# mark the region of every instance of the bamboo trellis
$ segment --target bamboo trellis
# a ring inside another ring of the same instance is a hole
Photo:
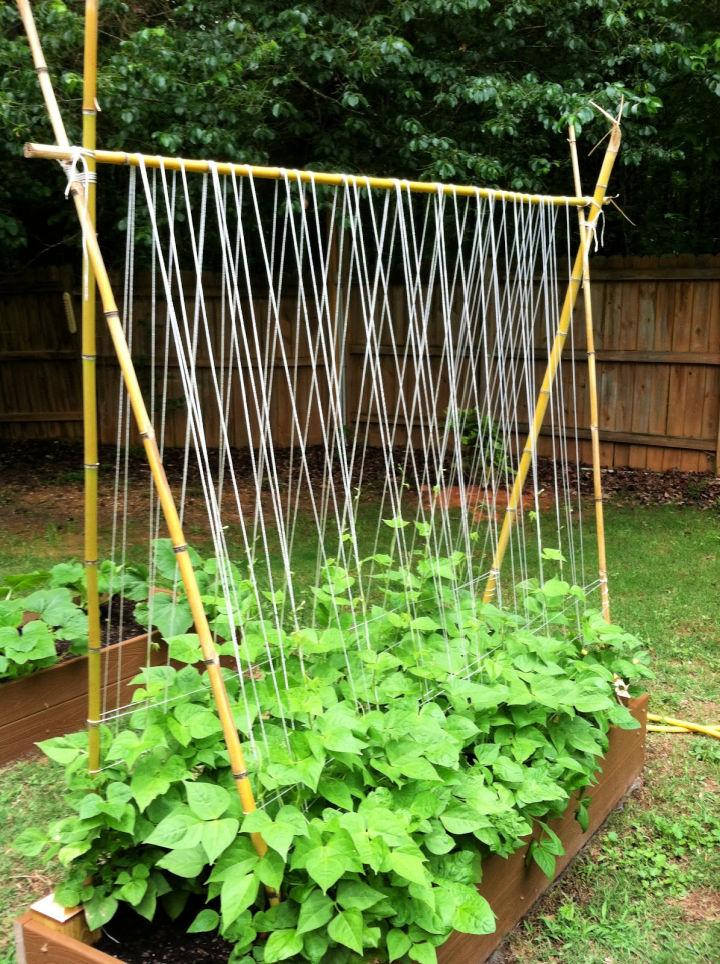
[[[579,210],[580,241],[533,420],[522,453],[483,598],[493,597],[531,461],[536,448],[581,285],[585,293],[593,425],[593,466],[595,474],[600,576],[604,614],[609,617],[601,492],[599,488],[599,446],[597,442],[597,384],[594,375],[588,258],[590,237],[606,199],[606,188],[620,146],[620,121],[613,119],[607,148],[592,198],[581,196],[574,143],[571,138],[575,178],[575,196],[554,197],[499,190],[339,174],[331,174],[173,158],[146,157],[133,153],[95,150],[95,124],[97,4],[89,1],[87,8],[83,148],[73,147],[67,137],[28,1],[17,0],[56,141],[55,145],[26,144],[25,156],[55,159],[63,164],[82,231],[85,249],[83,320],[83,348],[86,485],[86,559],[89,592],[92,580],[97,604],[97,574],[93,563],[97,553],[97,439],[95,423],[95,348],[93,283],[97,284],[104,313],[177,560],[178,569],[188,599],[223,732],[237,790],[245,814],[255,810],[255,800],[215,645],[209,628],[177,508],[164,471],[154,433],[129,350],[94,226],[94,187],[91,180],[77,175],[77,163],[83,163],[92,174],[96,164],[160,167],[167,170],[221,173],[277,180],[288,175],[299,181],[390,190],[400,187],[406,192],[443,193],[526,203],[573,206]],[[98,635],[90,640],[89,714],[91,749],[91,768],[95,769],[92,747],[97,745],[101,658]],[[264,854],[267,847],[259,834],[252,835],[257,852]]]

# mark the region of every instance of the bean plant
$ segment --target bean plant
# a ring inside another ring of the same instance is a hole
[[[360,577],[330,561],[314,591],[316,603],[313,624],[280,631],[246,580],[238,582],[236,621],[242,625],[239,655],[252,672],[223,671],[259,806],[254,813],[242,814],[218,721],[198,660],[198,639],[187,631],[168,637],[172,665],[147,668],[136,678],[136,709],[122,729],[102,729],[103,771],[87,774],[86,735],[82,733],[44,742],[45,753],[66,768],[68,815],[49,828],[30,829],[18,841],[22,852],[57,859],[66,871],[55,897],[67,906],[83,903],[90,928],[105,926],[123,903],[151,921],[160,911],[175,919],[193,907],[189,932],[219,932],[235,945],[230,960],[236,964],[290,960],[342,964],[364,960],[432,962],[452,931],[483,935],[494,930],[494,913],[477,888],[484,860],[494,853],[507,857],[522,848],[551,877],[564,848],[549,824],[573,802],[580,825],[589,823],[588,798],[612,725],[629,729],[639,726],[614,691],[618,676],[634,690],[650,673],[640,642],[590,609],[582,591],[558,578],[522,586],[529,613],[520,615],[483,603],[454,577],[465,561],[460,553],[445,559],[419,553],[407,568],[383,555],[371,559],[382,602],[360,608],[347,591]],[[264,669],[266,640],[285,651],[284,677],[276,682]],[[220,635],[227,631],[227,614],[218,606],[211,622]],[[259,833],[269,849],[259,857],[249,835]]]
[[[19,678],[57,663],[63,651],[77,656],[87,651],[88,622],[85,609],[87,600],[83,565],[77,562],[59,563],[50,569],[6,576],[0,586],[0,682]],[[119,580],[120,568],[105,560],[99,568],[100,591],[106,593],[114,582]]]

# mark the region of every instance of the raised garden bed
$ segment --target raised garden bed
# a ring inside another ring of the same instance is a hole
[[[0,765],[6,764],[32,751],[36,742],[77,730],[85,725],[87,714],[87,656],[79,656],[60,661],[54,665],[16,680],[0,684]],[[129,702],[131,691],[130,682],[147,662],[148,634],[141,634],[103,648],[104,698],[110,706]],[[164,645],[151,649],[151,663],[156,665],[167,660]],[[152,638],[160,638],[156,632]]]
[[[497,917],[496,932],[481,937],[455,933],[438,952],[439,964],[480,964],[488,959],[510,932],[552,883],[535,864],[526,862],[526,847],[507,859],[493,856],[485,862],[480,892],[489,902]],[[564,843],[565,854],[557,860],[556,877],[563,871],[639,779],[643,770],[647,696],[630,701],[631,712],[641,723],[640,729],[630,731],[615,729],[611,732],[609,749],[602,762],[597,784],[588,790],[590,801],[588,829],[583,833],[575,817],[576,807],[571,803],[564,816],[549,823]],[[120,949],[115,957],[90,946],[81,910],[68,912],[54,911],[40,902],[16,922],[16,938],[19,964],[115,964],[123,960]]]

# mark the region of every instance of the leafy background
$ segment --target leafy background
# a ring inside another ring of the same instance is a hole
[[[105,0],[101,3],[100,145],[150,152],[470,182],[565,193],[572,189],[564,134],[569,119],[579,127],[587,190],[599,156],[583,156],[607,129],[604,120],[593,118],[587,102],[593,97],[609,109],[626,97],[625,144],[613,187],[635,227],[618,215],[609,220],[606,253],[703,253],[717,251],[720,195],[713,172],[720,156],[720,126],[713,122],[720,100],[720,8],[714,0],[334,0],[290,4],[285,0],[127,3]],[[0,240],[12,270],[31,261],[66,262],[78,234],[69,205],[61,205],[60,179],[38,163],[19,162],[23,141],[51,138],[14,2],[0,4]],[[36,17],[71,138],[79,140],[82,60],[82,2],[37,2]],[[113,189],[113,174],[105,170],[101,230],[108,232],[122,220],[123,191]]]

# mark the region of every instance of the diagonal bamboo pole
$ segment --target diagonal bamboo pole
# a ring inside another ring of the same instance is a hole
[[[96,380],[96,288],[93,268],[83,245],[82,278],[82,370],[84,449],[84,562],[86,581],[88,620],[88,765],[91,773],[100,769],[100,733],[98,723],[101,712],[101,684],[102,662],[98,577],[98,479],[99,469]],[[98,25],[98,0],[86,0],[85,12],[84,67],[82,117],[83,147],[90,151],[96,148],[96,113]],[[87,157],[86,163],[89,176],[85,184],[87,213],[94,230],[96,223],[96,204],[95,163],[93,157]]]
[[[488,602],[495,596],[502,564],[508,545],[534,452],[550,399],[551,388],[555,380],[583,277],[583,245],[581,244],[575,259],[548,362],[538,397],[534,417],[523,450],[503,521],[489,576],[484,590],[483,601]],[[614,120],[608,144],[589,208],[587,224],[591,230],[595,225],[605,201],[608,182],[619,150],[621,136],[619,123]]]
[[[598,562],[602,614],[607,622],[611,622],[607,568],[602,481],[600,461],[599,422],[596,358],[593,323],[589,259],[592,231],[587,229],[584,209],[578,209],[580,240],[582,253],[583,291],[588,367],[590,411],[590,425],[595,513]],[[581,181],[574,124],[569,125],[569,141],[575,189],[579,190]]]
[[[83,182],[73,177],[71,167],[68,173],[70,180],[69,188],[81,226],[88,259],[94,271],[104,313],[150,468],[156,485],[158,496],[176,556],[179,572],[187,595],[223,732],[233,775],[244,813],[252,813],[256,807],[243,752],[222,673],[219,659],[209,627],[176,506],[164,469],[122,326],[106,268],[87,206]],[[58,144],[65,147],[69,145],[28,0],[16,0],[27,35],[48,112]],[[251,834],[255,849],[261,857],[268,850],[261,834]]]

